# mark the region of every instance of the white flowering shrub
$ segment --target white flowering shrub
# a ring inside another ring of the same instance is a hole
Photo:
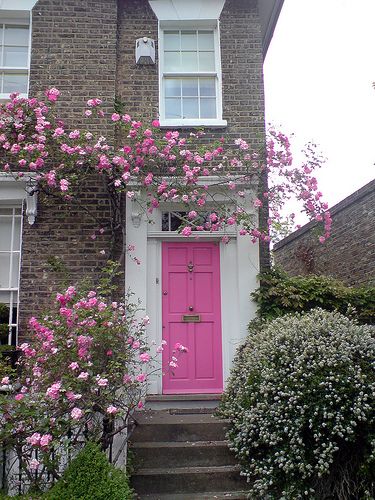
[[[340,314],[317,309],[303,315],[285,316],[268,323],[254,323],[246,343],[239,349],[227,389],[219,411],[222,416],[230,420],[229,441],[241,464],[243,473],[248,479],[251,498],[272,499],[375,499],[375,327],[360,325]]]

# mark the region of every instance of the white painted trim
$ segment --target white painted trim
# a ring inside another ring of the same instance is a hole
[[[27,177],[14,178],[20,173],[11,174],[11,173],[0,172],[0,202],[20,201],[25,200],[26,204],[26,214],[30,225],[34,224],[37,216],[37,192],[35,189],[36,184],[35,175],[29,173]]]
[[[27,98],[29,93],[30,79],[31,53],[32,31],[32,12],[28,9],[5,11],[1,9],[1,4],[2,0],[0,0],[0,24],[9,24],[24,25],[29,27],[28,55],[27,60],[27,66],[23,67],[10,67],[0,66],[0,71],[6,71],[18,73],[23,73],[27,72],[27,93],[19,93],[19,97]],[[0,103],[9,101],[9,94],[5,93],[0,93]],[[35,0],[32,5],[31,9],[36,2]]]
[[[201,127],[218,128],[227,128],[227,121],[220,119],[185,119],[181,120],[173,119],[160,119],[160,128],[197,128]]]
[[[226,235],[232,237],[227,244],[220,243],[221,300],[222,314],[223,376],[225,382],[228,378],[236,350],[247,334],[247,326],[250,320],[255,317],[256,309],[255,305],[250,299],[250,293],[258,287],[257,276],[259,272],[259,245],[251,243],[250,238],[243,236],[239,236],[237,228],[236,233],[214,233],[200,234],[198,241],[217,241],[221,236]],[[127,199],[126,205],[126,231],[127,245],[131,244],[135,245],[134,255],[142,261],[138,266],[129,254],[126,258],[126,285],[135,295],[135,299],[139,299],[151,321],[147,329],[148,339],[151,349],[155,349],[155,345],[159,345],[162,339],[161,276],[162,267],[161,245],[162,241],[197,241],[194,237],[189,238],[173,233],[164,232],[159,230],[163,207],[156,209],[150,217],[154,225],[149,223],[149,218],[143,213],[139,227],[134,226],[131,215],[132,205],[131,200]],[[149,383],[149,394],[162,394],[161,369],[158,374],[152,377]],[[249,212],[251,209],[251,195],[249,190],[246,198],[246,202]]]
[[[218,241],[224,237],[237,238],[237,232],[226,232],[222,231],[212,232],[207,232],[201,231],[199,232],[195,232],[189,237],[182,236],[183,240],[190,241],[207,241],[214,240]],[[151,239],[176,240],[181,240],[181,235],[176,231],[166,232],[168,231],[150,231],[148,234],[148,238]]]
[[[219,25],[218,17],[213,20],[205,22],[197,19],[194,21],[181,21],[177,24],[176,21],[159,21],[158,29],[158,33],[159,89],[159,120],[161,128],[195,128],[199,127],[218,128],[223,128],[227,127],[227,121],[222,119],[223,108],[222,103],[222,77],[221,60],[220,37],[220,25]],[[213,31],[214,39],[215,63],[215,71],[179,72],[164,72],[164,30],[172,28],[179,30],[186,28],[201,29],[208,29]],[[216,77],[216,94],[215,98],[216,104],[216,118],[212,119],[205,118],[183,119],[185,118],[173,119],[165,118],[165,108],[164,85],[165,78],[170,77],[184,78],[185,77],[204,77],[207,76]]]
[[[225,0],[189,0],[188,2],[185,0],[149,0],[149,3],[156,16],[160,20],[172,20],[179,21],[183,20],[212,19],[219,19],[220,15],[225,3]]]
[[[37,2],[37,0],[0,0],[0,11],[3,10],[14,11],[30,11],[34,7]],[[0,12],[0,16],[1,16],[1,12]]]

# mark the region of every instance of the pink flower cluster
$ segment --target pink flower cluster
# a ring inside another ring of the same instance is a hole
[[[149,128],[127,114],[113,113],[110,118],[116,126],[125,128],[126,142],[115,151],[103,137],[95,138],[93,133],[75,129],[69,132],[65,131],[64,124],[53,115],[53,105],[61,94],[57,88],[51,88],[44,93],[51,106],[35,99],[22,99],[13,94],[11,102],[0,106],[0,147],[4,157],[0,164],[7,172],[15,164],[26,173],[37,171],[39,182],[44,182],[49,189],[59,192],[64,199],[69,200],[71,190],[78,176],[89,168],[101,175],[106,174],[109,183],[117,190],[125,192],[129,199],[134,199],[133,180],[144,186],[150,196],[144,211],[150,213],[163,202],[178,202],[186,205],[186,211],[198,213],[211,197],[209,185],[203,180],[207,177],[215,178],[218,186],[227,187],[230,197],[238,207],[246,207],[246,195],[238,186],[254,183],[264,171],[269,172],[270,189],[252,203],[257,210],[266,204],[270,207],[270,232],[258,229],[245,209],[240,212],[235,208],[231,211],[222,206],[218,208],[217,219],[210,219],[202,226],[192,217],[184,219],[179,229],[184,236],[190,237],[193,231],[225,231],[226,227],[238,223],[240,227],[240,234],[250,236],[252,240],[269,240],[272,226],[279,226],[283,218],[281,209],[287,199],[293,194],[301,201],[304,210],[312,220],[323,222],[324,232],[321,241],[330,235],[331,221],[327,205],[323,203],[313,171],[321,162],[309,148],[307,164],[294,168],[288,137],[271,129],[267,146],[267,164],[263,165],[257,152],[242,138],[235,139],[234,144],[227,144],[223,137],[218,145],[199,147],[198,143],[204,132],[193,133],[188,137],[182,137],[178,131],[168,131],[162,134],[158,120],[154,120]],[[89,118],[94,112],[100,119],[105,114],[100,108],[101,98],[88,99],[85,114]],[[35,133],[31,135],[25,132],[30,121],[35,124]],[[54,169],[48,170],[45,165],[53,156]],[[63,307],[66,296],[58,297]]]

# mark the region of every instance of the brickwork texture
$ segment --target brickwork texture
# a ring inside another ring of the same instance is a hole
[[[82,112],[86,99],[99,96],[104,102],[104,110],[110,110],[115,100],[125,104],[124,109],[133,116],[142,119],[156,118],[158,114],[158,66],[136,66],[135,61],[135,40],[146,35],[158,41],[158,21],[146,0],[39,0],[33,10],[32,21],[32,48],[30,90],[30,96],[40,96],[47,87],[56,86],[62,93],[58,106],[60,114],[68,128],[80,127],[84,121]],[[106,259],[99,250],[108,250],[108,239],[105,235],[94,240],[90,237],[111,212],[106,190],[101,182],[92,180],[82,190],[79,201],[81,206],[60,204],[51,199],[46,200],[40,195],[37,220],[34,226],[24,223],[23,251],[20,288],[21,316],[21,338],[26,319],[40,311],[68,274],[71,282],[88,276],[96,278]],[[220,21],[223,91],[223,118],[228,121],[228,128],[207,131],[208,138],[226,136],[231,138],[242,137],[258,149],[264,146],[264,102],[261,36],[256,0],[226,0]],[[118,142],[122,139],[115,136],[113,127],[109,124],[96,131],[107,137],[111,143]],[[267,263],[267,247],[262,254],[263,261]]]
[[[316,274],[330,276],[343,281],[349,285],[370,285],[375,286],[375,180],[374,180],[333,207],[331,211],[333,221],[332,226],[332,236],[323,244],[319,244],[316,232],[316,225],[311,223],[306,225],[277,244],[274,250],[274,259],[276,264],[292,275]]]

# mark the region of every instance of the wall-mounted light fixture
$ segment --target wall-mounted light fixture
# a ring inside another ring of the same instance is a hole
[[[147,37],[143,37],[136,40],[136,64],[141,65],[150,65],[155,64],[155,41],[152,39]]]

